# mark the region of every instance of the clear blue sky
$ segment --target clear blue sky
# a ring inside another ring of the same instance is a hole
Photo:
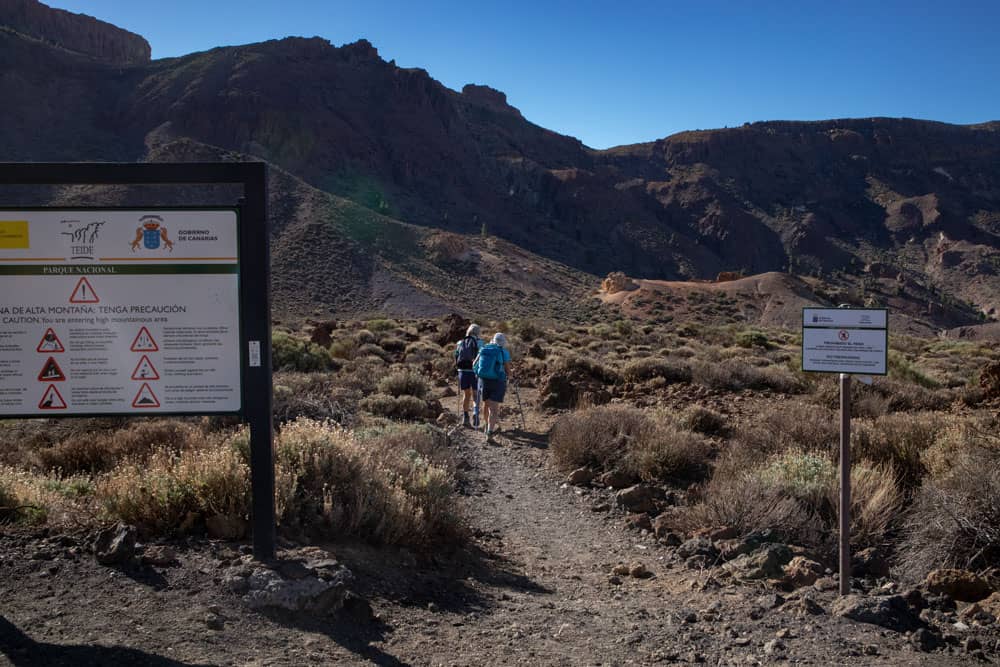
[[[769,2],[751,0],[670,2],[662,1],[494,2],[287,0],[173,0],[164,3],[145,0],[52,0],[52,6],[89,14],[143,35],[151,42],[154,59],[291,35],[322,36],[337,45],[367,37],[384,57],[407,67],[420,67],[454,90],[471,81],[501,89],[529,120],[598,148],[657,139],[681,130],[730,126],[758,120],[901,116],[965,123],[1000,119],[1000,6],[996,0],[829,1]]]

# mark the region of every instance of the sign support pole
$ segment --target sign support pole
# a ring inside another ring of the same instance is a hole
[[[272,405],[272,380],[270,314],[270,270],[257,273],[245,272],[241,275],[241,294],[246,330],[244,337],[249,345],[245,384],[245,413],[250,433],[251,494],[251,518],[254,557],[258,560],[272,560],[275,556],[276,532]],[[258,232],[240,234],[241,255],[252,259],[252,266],[270,267],[268,218],[266,213],[267,197],[266,167],[260,163],[252,187],[246,187],[246,197],[241,203],[241,212],[249,223],[241,227]]]
[[[839,499],[839,592],[841,596],[850,594],[851,584],[851,563],[850,542],[851,510],[851,453],[850,449],[851,429],[851,375],[842,372],[839,377],[840,382],[840,418]]]

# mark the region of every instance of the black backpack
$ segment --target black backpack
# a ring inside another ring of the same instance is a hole
[[[458,342],[455,354],[457,368],[467,370],[471,370],[473,361],[477,356],[479,348],[479,343],[478,339],[472,336],[467,336]]]

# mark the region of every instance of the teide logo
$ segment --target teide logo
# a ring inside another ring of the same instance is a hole
[[[172,252],[173,247],[173,243],[168,237],[168,232],[166,228],[162,226],[163,221],[162,217],[154,215],[147,215],[140,218],[139,221],[141,226],[137,228],[135,238],[130,244],[132,252],[135,252],[139,247],[141,243],[144,248],[151,250],[156,250],[160,247],[161,239],[166,249]]]
[[[60,234],[67,237],[70,244],[71,259],[94,259],[94,244],[98,238],[100,229],[106,223],[102,221],[83,224],[78,220],[62,220],[61,223],[64,227]]]

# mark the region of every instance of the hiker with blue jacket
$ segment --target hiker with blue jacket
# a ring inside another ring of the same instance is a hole
[[[457,343],[454,353],[456,367],[458,371],[459,386],[462,398],[463,425],[467,427],[471,425],[478,427],[479,407],[479,397],[476,391],[477,377],[473,369],[473,363],[478,355],[483,343],[479,337],[481,332],[479,324],[470,324],[464,338]],[[469,408],[472,402],[474,409],[474,422],[470,425]]]
[[[507,339],[503,333],[496,333],[493,337],[491,343],[483,346],[473,364],[474,371],[479,380],[479,388],[485,408],[486,431],[487,439],[491,439],[493,435],[499,431],[499,419],[500,405],[503,401],[507,385],[507,374],[508,366],[511,361],[511,355],[507,347]]]

